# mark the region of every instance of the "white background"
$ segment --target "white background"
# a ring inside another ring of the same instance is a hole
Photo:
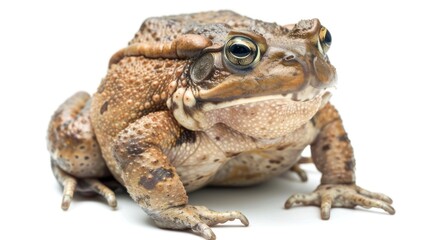
[[[215,227],[214,231],[220,239],[345,239],[404,237],[419,239],[427,238],[427,219],[428,147],[428,68],[429,44],[427,10],[420,1],[272,1],[268,0],[258,1],[150,1],[97,1],[40,1],[12,1],[0,3],[0,176],[2,185],[0,203],[1,239],[83,239],[201,239],[191,233],[160,230],[126,194],[119,195],[119,208],[113,212],[101,199],[75,198],[68,212],[60,210],[61,190],[51,174],[45,138],[48,121],[57,106],[69,96],[79,90],[94,91],[105,73],[110,55],[125,46],[147,17],[219,9],[230,9],[251,17],[284,24],[317,17],[333,34],[333,44],[329,52],[330,60],[337,67],[339,78],[338,88],[332,100],[341,112],[347,130],[354,146],[357,162],[357,183],[367,189],[385,193],[393,197],[397,215],[391,216],[377,210],[365,210],[333,209],[330,221],[321,221],[317,207],[282,209],[284,201],[294,192],[310,192],[317,186],[320,174],[309,166],[310,183],[300,183],[293,174],[255,187],[240,189],[207,189],[190,194],[191,203],[204,205],[217,210],[240,210],[247,215],[251,223],[250,227],[228,227]]]

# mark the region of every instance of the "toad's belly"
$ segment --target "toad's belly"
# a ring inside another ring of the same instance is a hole
[[[285,147],[279,147],[277,148],[248,152],[243,153],[231,159],[221,167],[212,180],[211,180],[210,185],[225,186],[245,186],[259,183],[279,175],[285,172],[293,166],[300,159],[303,149],[293,149],[289,148],[283,149]]]
[[[277,176],[285,172],[289,169],[300,159],[303,148],[290,148],[278,147],[273,149],[258,150],[243,152],[236,156],[232,157],[227,157],[222,154],[216,154],[206,155],[207,159],[199,164],[193,163],[189,163],[185,165],[176,166],[178,173],[185,188],[189,192],[198,189],[207,185],[224,186],[246,186],[260,183]]]
[[[308,145],[312,143],[317,135],[317,131],[312,123],[308,122],[297,130],[281,138],[256,140],[236,132],[226,129],[219,128],[204,132],[198,132],[194,145],[179,146],[171,151],[169,156],[179,175],[184,186],[187,191],[192,191],[207,185],[230,186],[244,186],[259,183],[284,173],[299,161],[302,152]]]

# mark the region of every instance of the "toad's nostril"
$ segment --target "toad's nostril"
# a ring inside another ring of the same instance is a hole
[[[286,56],[283,58],[287,61],[289,61],[295,59],[295,55],[294,55],[291,54]]]

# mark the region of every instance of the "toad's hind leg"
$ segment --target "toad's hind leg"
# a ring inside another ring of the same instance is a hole
[[[93,192],[97,193],[105,198],[110,206],[116,207],[116,201],[115,194],[106,186],[97,179],[110,176],[109,172],[101,155],[101,152],[92,129],[89,117],[90,96],[86,93],[82,92],[78,92],[63,103],[57,110],[53,116],[49,125],[48,132],[48,146],[51,156],[51,164],[54,175],[59,183],[64,187],[62,205],[62,209],[67,210],[73,197],[75,191],[82,192]]]

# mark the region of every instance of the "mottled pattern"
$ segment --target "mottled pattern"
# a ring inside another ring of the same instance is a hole
[[[132,198],[142,206],[147,213],[152,214],[160,210],[183,205],[187,203],[187,195],[176,171],[165,154],[174,144],[176,140],[180,135],[183,129],[176,125],[170,113],[164,111],[160,111],[155,113],[151,113],[143,117],[131,124],[125,129],[119,133],[113,149],[115,162],[120,165],[121,173],[121,178]],[[130,153],[129,149],[131,144],[133,149],[139,149],[139,151]]]
[[[64,188],[62,206],[64,210],[68,209],[74,192],[91,191],[103,196],[112,208],[116,206],[115,194],[98,179],[111,175],[125,187],[132,198],[161,228],[190,229],[206,239],[216,239],[209,226],[237,219],[245,226],[249,224],[245,216],[237,211],[217,212],[201,206],[189,206],[187,192],[209,185],[240,186],[260,183],[292,169],[305,181],[306,175],[299,167],[302,150],[311,145],[312,161],[322,173],[321,185],[311,194],[293,194],[285,204],[286,209],[297,204],[320,206],[322,219],[329,219],[331,207],[378,207],[393,215],[392,200],[385,195],[368,191],[355,185],[355,161],[351,145],[338,113],[329,102],[329,88],[336,83],[336,71],[326,56],[327,44],[320,35],[327,32],[317,19],[301,21],[294,25],[280,25],[256,20],[228,11],[220,11],[152,18],[147,19],[128,46],[115,53],[110,60],[107,74],[91,99],[87,93],[77,93],[60,106],[52,118],[48,132],[48,144],[54,176]],[[248,49],[254,58],[246,65],[234,65],[241,61],[225,43],[235,39],[247,39],[234,44],[242,44],[239,48]]]
[[[311,148],[312,152],[313,160],[317,168],[323,173],[330,173],[328,174],[323,174],[321,181],[324,184],[330,184],[334,183],[349,184],[355,182],[355,176],[354,171],[355,165],[355,161],[352,147],[345,131],[341,120],[337,111],[331,104],[327,104],[315,117],[316,126],[323,127],[317,138],[312,144]],[[335,159],[335,161],[326,161],[326,159]]]
[[[70,98],[58,108],[53,117],[49,126],[48,139],[48,148],[51,153],[54,164],[63,170],[76,177],[101,177],[109,175],[107,168],[101,154],[99,146],[96,140],[96,137],[92,129],[89,117],[89,108],[90,104],[89,95],[83,92],[79,92]]]
[[[179,77],[182,73],[185,62],[176,60],[147,59],[142,57],[129,57],[116,64],[111,67],[107,75],[101,84],[98,91],[94,94],[91,107],[92,111],[91,117],[92,121],[97,123],[94,127],[104,158],[110,170],[117,179],[121,181],[121,171],[116,162],[111,147],[118,133],[124,129],[131,123],[151,112],[166,110],[165,102],[168,95],[168,84],[172,81]]]
[[[221,135],[218,142],[221,149],[226,152],[230,152],[232,156],[220,170],[216,174],[211,183],[212,185],[233,186],[245,186],[263,182],[287,171],[300,159],[303,149],[309,144],[314,141],[318,131],[310,122],[291,133],[277,139],[263,140],[257,140],[238,133],[232,134],[216,134],[216,136]],[[211,131],[209,135],[214,136]]]

